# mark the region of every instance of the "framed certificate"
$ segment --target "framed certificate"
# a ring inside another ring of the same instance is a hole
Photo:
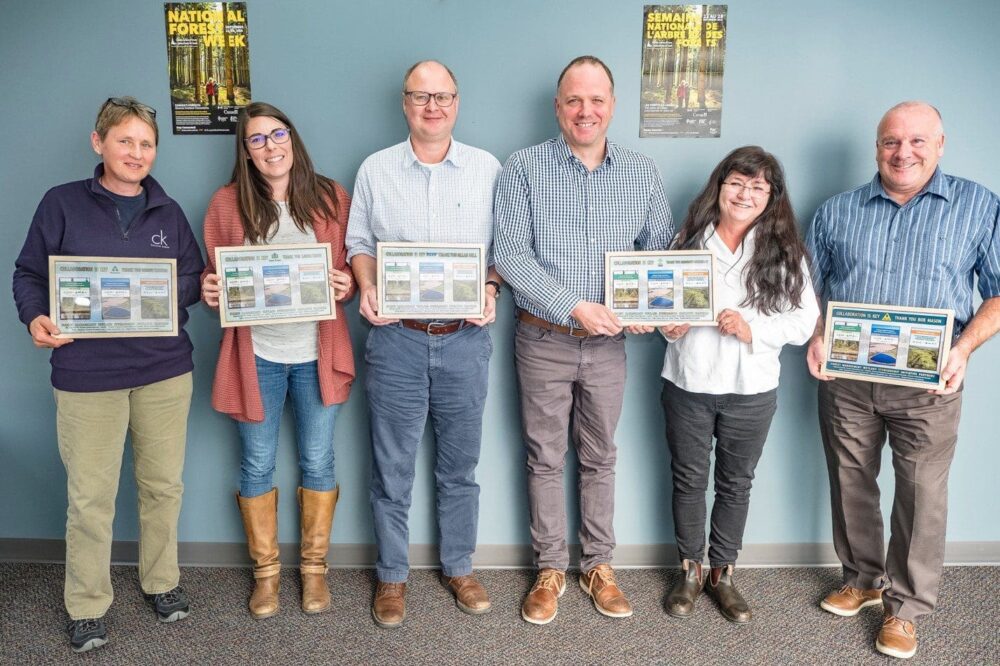
[[[605,303],[624,325],[642,325],[689,324],[693,326],[717,326],[714,292],[714,257],[709,251],[645,251],[641,252],[606,252],[605,257]]]
[[[484,244],[381,243],[377,243],[377,286],[380,317],[410,319],[453,319],[482,318],[485,304],[483,285],[487,268]]]
[[[221,247],[215,248],[215,266],[221,279],[220,308],[220,320],[222,327],[283,323],[335,319],[336,313],[333,291],[329,285],[329,270],[332,266],[332,249],[329,243],[310,244],[262,245]]]
[[[954,315],[952,310],[831,302],[827,305],[824,339],[826,357],[822,371],[831,376],[930,389],[941,389],[945,386],[940,374],[945,365],[951,345]]]
[[[176,259],[49,256],[49,288],[50,316],[62,332],[54,337],[65,338],[150,337],[179,335]]]

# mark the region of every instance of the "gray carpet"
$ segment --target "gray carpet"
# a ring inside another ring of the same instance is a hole
[[[110,642],[100,650],[74,656],[63,631],[62,567],[58,565],[0,563],[0,664],[427,664],[682,664],[890,664],[902,662],[879,655],[873,648],[882,610],[870,607],[854,618],[839,618],[819,610],[817,601],[840,580],[835,569],[738,569],[736,581],[756,614],[750,626],[736,626],[722,619],[709,597],[702,595],[692,619],[678,620],[665,615],[661,604],[676,573],[662,570],[619,570],[619,582],[636,607],[631,619],[608,619],[596,613],[571,572],[556,620],[541,628],[521,621],[518,605],[532,583],[533,572],[522,570],[484,570],[477,573],[492,595],[495,609],[489,615],[473,617],[460,613],[432,570],[411,572],[406,625],[396,630],[381,630],[372,623],[369,608],[374,577],[372,570],[331,570],[329,577],[334,597],[332,611],[308,617],[299,610],[297,569],[282,572],[281,611],[275,618],[254,621],[244,607],[251,585],[249,569],[184,568],[181,581],[192,601],[192,615],[184,621],[163,626],[141,599],[136,568],[116,565],[112,573],[116,599],[106,617]],[[919,652],[907,663],[979,665],[1000,664],[1000,639],[991,621],[998,609],[1000,567],[950,567],[945,572],[937,613],[918,624]]]

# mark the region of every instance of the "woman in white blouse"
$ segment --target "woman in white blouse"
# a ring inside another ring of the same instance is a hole
[[[662,373],[666,437],[672,458],[673,491],[672,506],[682,574],[665,601],[668,613],[676,617],[688,617],[703,586],[717,600],[722,614],[732,622],[745,623],[751,619],[750,608],[733,584],[733,570],[742,542],[752,481],[775,409],[780,367],[779,356],[783,344],[804,344],[811,337],[819,311],[808,273],[806,253],[787,192],[781,166],[775,157],[755,145],[735,149],[716,167],[702,191],[692,203],[673,249],[708,249],[715,257],[715,297],[720,310],[717,327],[664,326],[659,330],[669,340]],[[714,501],[710,525],[708,573],[701,568],[705,547],[706,499],[713,439],[715,443]]]

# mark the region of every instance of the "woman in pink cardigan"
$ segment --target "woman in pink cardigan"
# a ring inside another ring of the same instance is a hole
[[[286,400],[289,396],[295,419],[301,479],[298,495],[301,517],[301,551],[302,609],[309,614],[330,608],[326,560],[333,517],[339,491],[334,474],[333,430],[339,405],[347,400],[355,372],[350,339],[341,303],[351,297],[355,289],[343,242],[351,200],[342,186],[316,173],[304,145],[289,118],[274,106],[256,101],[242,110],[237,127],[236,159],[231,182],[214,193],[205,218],[204,233],[209,262],[202,276],[202,298],[213,309],[219,306],[220,280],[214,261],[214,248],[224,246],[330,242],[335,262],[328,279],[338,305],[336,320],[244,326],[224,329],[213,389],[212,406],[236,420],[242,445],[240,490],[237,498],[254,566],[255,587],[248,606],[255,619],[277,614],[280,566],[277,533],[277,489],[273,484],[279,425]]]

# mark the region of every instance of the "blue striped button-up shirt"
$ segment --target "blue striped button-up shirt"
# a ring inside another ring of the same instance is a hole
[[[826,300],[905,306],[954,309],[956,336],[973,316],[973,279],[978,275],[978,287],[983,299],[1000,295],[1000,198],[978,183],[942,173],[939,168],[922,191],[903,206],[892,200],[883,188],[877,174],[869,184],[828,199],[817,212],[806,239],[813,261],[813,277],[816,293]]]
[[[498,182],[494,211],[496,223],[495,254],[497,269],[514,290],[516,306],[555,324],[578,326],[570,314],[580,301],[604,303],[604,256],[607,251],[656,250],[668,248],[674,234],[673,221],[658,169],[650,158],[607,140],[606,159],[591,172],[570,150],[562,136],[514,153],[505,165]]]
[[[376,242],[474,243],[483,244],[492,265],[493,218],[492,205],[495,183],[501,167],[497,159],[487,152],[453,140],[443,161],[434,165],[420,164],[408,140],[366,157],[357,174],[345,242],[349,259],[359,254],[376,257]]]

